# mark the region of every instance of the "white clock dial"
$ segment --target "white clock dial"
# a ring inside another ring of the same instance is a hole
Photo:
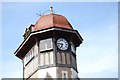
[[[57,47],[62,50],[67,50],[68,48],[68,42],[63,38],[59,38],[57,41]]]

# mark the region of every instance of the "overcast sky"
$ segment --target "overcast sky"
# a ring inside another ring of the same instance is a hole
[[[60,2],[62,3],[57,2],[53,2],[52,4],[54,8],[55,13],[58,14],[65,16],[72,25],[74,29],[78,30],[84,40],[82,44],[77,48],[77,60],[79,76],[81,78],[117,78],[118,76],[118,33],[118,7],[117,2],[70,2]],[[2,32],[2,39],[0,39],[0,42],[2,42],[2,50],[0,47],[0,50],[2,54],[2,64],[0,64],[1,67],[2,65],[2,75],[4,78],[9,77],[7,78],[11,77],[15,78],[20,77],[22,78],[22,64],[21,60],[16,57],[15,57],[14,53],[23,40],[22,36],[26,27],[29,27],[30,24],[35,24],[39,17],[37,14],[43,13],[47,10],[49,10],[50,5],[51,4],[47,2],[45,3],[42,2],[38,3],[26,3],[24,2],[20,3],[16,2],[12,3],[6,2],[8,3],[2,3],[2,18],[0,22],[2,22],[2,27],[0,32]]]

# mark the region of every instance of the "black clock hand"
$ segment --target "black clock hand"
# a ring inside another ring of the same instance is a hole
[[[60,48],[64,47],[63,46],[62,42],[60,45],[61,45]]]
[[[58,43],[60,46],[60,48],[63,47],[63,43]]]

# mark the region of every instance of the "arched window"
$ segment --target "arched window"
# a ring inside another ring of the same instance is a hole
[[[67,64],[70,64],[70,57],[69,53],[66,54]]]
[[[62,64],[65,64],[66,62],[65,57],[65,53],[62,53]]]
[[[50,59],[49,57],[50,61],[50,64],[53,64],[54,59],[53,56],[53,52],[50,52]]]
[[[44,56],[41,52],[40,57],[40,66],[43,66],[44,64]]]
[[[61,57],[59,51],[57,54],[57,63],[60,64],[61,64]]]
[[[50,53],[45,53],[45,65],[48,65],[49,63],[49,55],[48,54]]]

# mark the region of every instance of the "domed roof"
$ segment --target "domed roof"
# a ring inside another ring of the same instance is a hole
[[[73,29],[71,25],[68,21],[64,16],[58,14],[54,14],[52,13],[53,14],[44,15],[39,18],[34,27],[35,30],[40,30],[53,27],[57,27],[69,29]]]

